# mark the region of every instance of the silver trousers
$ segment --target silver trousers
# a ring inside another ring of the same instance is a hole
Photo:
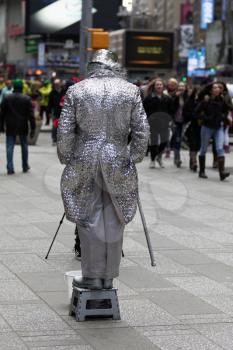
[[[113,204],[102,175],[101,170],[99,170],[98,173],[94,188],[94,200],[92,204],[91,213],[88,223],[83,226],[78,223],[77,225],[81,244],[81,261],[82,277],[109,279],[119,276],[119,271],[122,249],[124,226],[120,221],[117,215],[116,210]]]

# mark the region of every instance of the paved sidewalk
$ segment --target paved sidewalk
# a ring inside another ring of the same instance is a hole
[[[40,135],[38,145],[30,147],[30,158],[31,172],[25,175],[21,171],[19,147],[15,149],[15,175],[7,176],[5,169],[5,150],[2,134],[0,148],[0,345],[0,350],[22,350],[26,349],[39,350],[148,350],[152,349],[173,350],[233,350],[233,177],[223,183],[219,181],[217,172],[207,168],[209,179],[205,181],[193,174],[187,169],[188,161],[187,151],[183,153],[184,169],[175,169],[171,160],[165,160],[165,169],[148,169],[148,159],[138,166],[141,198],[156,257],[157,268],[151,267],[142,225],[138,214],[132,223],[126,227],[124,243],[125,257],[122,261],[120,278],[114,282],[118,289],[122,321],[102,320],[79,323],[73,318],[68,316],[68,306],[67,288],[64,278],[64,272],[80,269],[80,264],[74,257],[72,250],[74,242],[74,225],[65,220],[48,260],[44,258],[62,215],[63,211],[59,190],[59,184],[62,167],[57,160],[55,148],[51,146],[50,135],[46,133]],[[233,157],[231,153],[227,158],[227,164],[233,167]]]

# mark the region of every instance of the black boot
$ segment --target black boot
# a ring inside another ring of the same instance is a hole
[[[220,180],[222,181],[226,178],[230,176],[230,173],[229,172],[225,172],[225,158],[223,155],[222,157],[218,157],[218,165]]]
[[[205,156],[199,156],[199,176],[200,178],[204,178],[204,179],[208,178],[206,174],[205,173]]]
[[[196,172],[197,170],[197,152],[191,151],[190,152],[190,170],[193,170],[191,171]]]
[[[180,152],[177,150],[175,150],[174,153],[174,164],[178,167],[176,168],[180,168],[182,163],[181,159],[180,158]]]
[[[215,155],[213,155],[213,166],[212,164],[213,169],[217,169],[218,167],[218,157]]]

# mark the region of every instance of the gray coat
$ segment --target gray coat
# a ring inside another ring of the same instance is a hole
[[[136,213],[137,206],[138,186],[137,174],[135,163],[142,161],[148,144],[149,128],[146,115],[142,105],[139,89],[122,78],[116,73],[109,69],[97,69],[92,71],[87,79],[69,88],[59,122],[57,147],[59,158],[62,164],[66,164],[61,180],[61,189],[67,220],[83,225],[87,222],[90,214],[90,204],[93,200],[93,189],[96,182],[97,171],[100,166],[107,187],[119,217],[123,224],[130,222]],[[132,139],[128,147],[127,142],[130,131]]]

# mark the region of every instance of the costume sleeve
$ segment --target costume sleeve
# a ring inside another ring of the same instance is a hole
[[[139,90],[138,89],[136,96],[136,97],[132,111],[131,118],[130,129],[131,127],[131,137],[130,150],[130,154],[132,161],[136,163],[142,161],[145,155],[147,149],[149,136],[149,125],[147,121],[147,117],[145,111],[143,107],[141,98]]]
[[[62,164],[68,164],[72,158],[73,154],[73,150],[76,138],[76,112],[75,103],[74,99],[72,95],[72,90],[69,89],[65,97],[64,104],[59,121],[57,133],[57,150],[59,159]]]

